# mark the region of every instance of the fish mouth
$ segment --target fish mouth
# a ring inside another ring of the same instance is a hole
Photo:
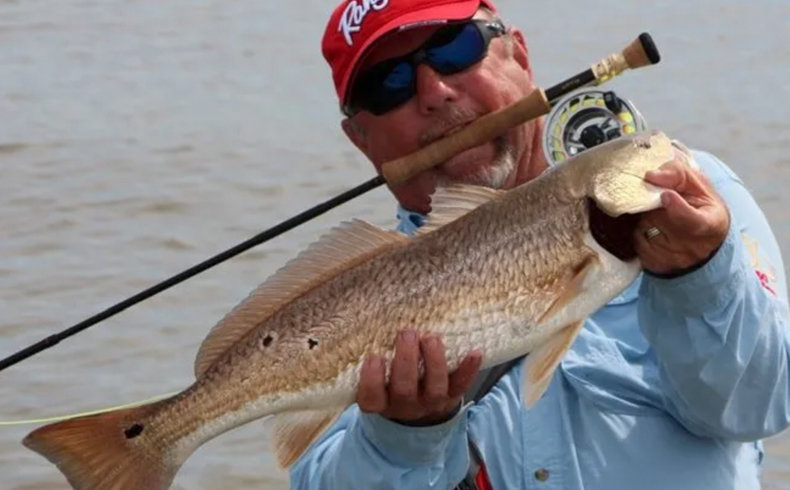
[[[611,217],[599,208],[593,200],[588,198],[588,214],[590,231],[597,243],[617,258],[625,262],[631,261],[637,257],[633,237],[640,219],[639,214],[624,214],[617,217]]]

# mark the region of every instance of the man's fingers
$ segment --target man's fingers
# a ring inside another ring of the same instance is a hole
[[[386,409],[388,403],[388,399],[386,387],[385,370],[384,360],[379,356],[372,356],[365,359],[361,372],[359,384],[356,399],[361,411],[377,413]]]
[[[690,227],[694,228],[698,227],[702,219],[701,213],[675,191],[664,191],[661,196],[663,210],[667,221],[673,224],[673,226],[684,228]]]
[[[645,181],[660,187],[674,190],[684,196],[694,196],[705,195],[709,193],[709,187],[705,178],[702,174],[682,161],[677,159],[663,165],[657,170],[648,171],[645,176]]]
[[[684,176],[682,172],[674,166],[664,165],[660,169],[648,171],[645,175],[645,181],[660,187],[670,189],[680,190],[684,183]]]
[[[450,374],[448,382],[448,396],[451,398],[457,398],[463,395],[473,382],[479,370],[482,363],[482,354],[478,351],[473,351],[462,360],[456,371]]]
[[[439,337],[433,336],[429,336],[422,339],[420,343],[425,371],[423,381],[423,398],[426,404],[430,406],[445,402],[448,394],[448,372],[447,365],[443,343]]]
[[[418,399],[418,389],[420,350],[417,333],[413,330],[403,330],[396,341],[395,352],[391,367],[389,394],[390,402],[394,404],[413,403]]]

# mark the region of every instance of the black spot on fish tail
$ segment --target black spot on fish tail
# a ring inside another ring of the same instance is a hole
[[[267,335],[264,339],[263,341],[263,345],[264,347],[268,347],[272,342],[273,341],[273,337],[271,335]]]
[[[308,342],[310,350],[314,349],[319,344],[318,340],[317,340],[311,338],[307,340],[309,341]]]
[[[136,423],[124,431],[124,433],[127,439],[132,439],[140,435],[144,431],[144,426]]]

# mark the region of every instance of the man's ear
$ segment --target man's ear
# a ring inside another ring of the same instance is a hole
[[[352,118],[346,118],[341,121],[342,128],[346,135],[351,141],[363,154],[368,155],[368,144],[366,132],[360,124]]]
[[[511,28],[510,34],[514,42],[513,45],[513,54],[515,59],[524,70],[528,72],[530,78],[532,78],[532,72],[528,48],[526,44],[525,38],[521,30],[517,28]]]

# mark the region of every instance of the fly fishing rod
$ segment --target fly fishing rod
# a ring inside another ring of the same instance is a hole
[[[627,70],[658,63],[661,58],[650,34],[643,33],[621,52],[613,54],[596,63],[586,70],[546,90],[537,88],[528,95],[510,106],[483,116],[456,133],[423,148],[411,154],[386,163],[382,167],[381,174],[345,192],[307,210],[229,249],[130,297],[79,323],[0,360],[0,371],[18,363],[84,330],[133,306],[253,247],[265,242],[373,189],[385,184],[392,188],[402,184],[410,178],[445,161],[458,153],[485,143],[514,127],[548,113],[553,103],[572,91],[585,86],[601,84]]]

